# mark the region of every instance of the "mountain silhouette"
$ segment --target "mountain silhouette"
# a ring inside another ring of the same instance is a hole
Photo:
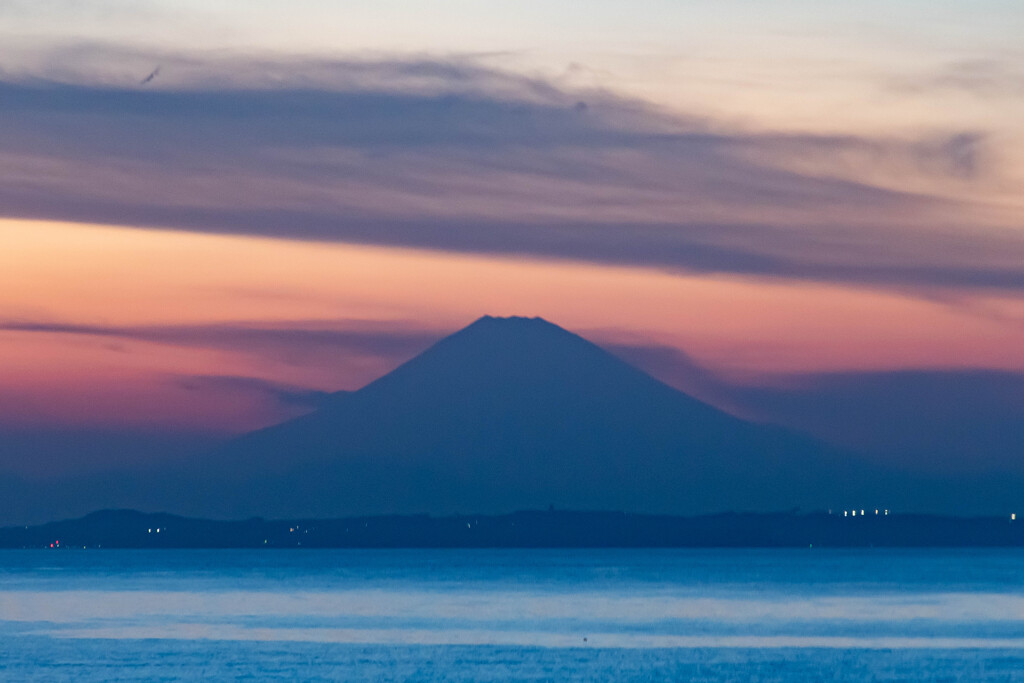
[[[888,476],[806,437],[779,428],[741,420],[665,385],[590,342],[540,318],[486,316],[442,340],[418,356],[358,391],[337,393],[317,412],[241,437],[208,456],[198,477],[195,503],[207,513],[226,517],[292,515],[325,516],[414,513],[497,513],[530,508],[616,509],[636,512],[686,514],[731,510],[767,510],[840,507]]]

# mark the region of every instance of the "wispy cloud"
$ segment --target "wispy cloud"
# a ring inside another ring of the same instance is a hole
[[[887,85],[902,92],[917,93],[939,90],[951,90],[964,92],[981,97],[993,97],[1018,96],[1024,93],[1024,71],[1020,67],[1020,59],[976,58],[947,62],[925,73],[890,79]]]
[[[543,80],[487,69],[471,60],[233,61],[209,62],[130,52],[121,73],[103,50],[83,49],[80,66],[9,75],[0,85],[0,206],[5,215],[424,248],[436,250],[565,259],[663,269],[906,287],[1024,288],[1024,236],[1012,226],[993,227],[973,222],[969,208],[947,198],[895,190],[873,181],[872,170],[889,168],[968,183],[978,171],[983,136],[963,131],[915,140],[768,134],[737,130],[712,121],[672,114],[605,92],[571,92]],[[137,79],[142,59],[161,64],[160,78],[142,87]],[[830,172],[831,159],[858,157],[858,174]]]
[[[318,350],[331,349],[344,354],[377,357],[398,363],[424,350],[444,334],[425,327],[403,322],[378,322],[342,319],[330,321],[298,321],[270,323],[220,323],[189,325],[117,326],[13,320],[0,321],[0,332],[14,332],[105,337],[190,347],[216,348],[235,352],[286,358],[300,356]],[[202,381],[208,384],[214,381],[208,377]]]
[[[265,396],[282,405],[308,409],[314,409],[322,406],[336,398],[336,394],[280,382],[276,382],[255,377],[226,375],[193,375],[175,377],[174,381],[183,388],[189,391],[223,393],[238,393]]]

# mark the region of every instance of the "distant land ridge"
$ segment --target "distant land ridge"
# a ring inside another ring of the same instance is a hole
[[[440,517],[421,515],[315,519],[218,521],[124,510],[104,510],[76,519],[34,526],[0,528],[0,548],[72,550],[106,548],[367,548],[580,547],[603,548],[626,547],[792,547],[811,548],[844,547],[1024,547],[1024,522],[1011,521],[1009,516],[964,518],[900,514],[847,517],[842,514],[785,512],[765,514],[733,513],[693,517],[660,516],[593,511],[523,511],[502,515],[463,515]]]

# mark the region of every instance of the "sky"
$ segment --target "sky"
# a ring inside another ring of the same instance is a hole
[[[933,473],[1024,472],[1024,98],[1024,6],[1015,0],[948,3],[812,0],[432,2],[9,0],[0,4],[0,475],[46,479],[163,462],[313,409],[328,392],[358,388],[483,314],[541,316],[603,345],[661,379],[742,416],[787,424],[909,469]]]

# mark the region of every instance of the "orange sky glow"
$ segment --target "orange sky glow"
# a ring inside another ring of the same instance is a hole
[[[860,288],[666,272],[662,270],[445,254],[437,252],[11,219],[0,221],[0,321],[25,327],[52,324],[124,328],[161,328],[230,324],[331,329],[343,325],[409,327],[442,336],[483,315],[539,315],[599,342],[674,347],[717,373],[747,381],[778,373],[915,368],[967,368],[1024,369],[1024,305],[1016,299],[983,293],[943,297]],[[238,431],[281,419],[281,409],[248,397],[187,391],[172,378],[242,376],[326,391],[359,388],[404,358],[326,351],[268,355],[249,348],[142,339],[86,332],[9,329],[0,332],[0,354],[6,360],[0,380],[0,413],[7,422],[28,424],[55,420],[72,424],[144,425]]]

